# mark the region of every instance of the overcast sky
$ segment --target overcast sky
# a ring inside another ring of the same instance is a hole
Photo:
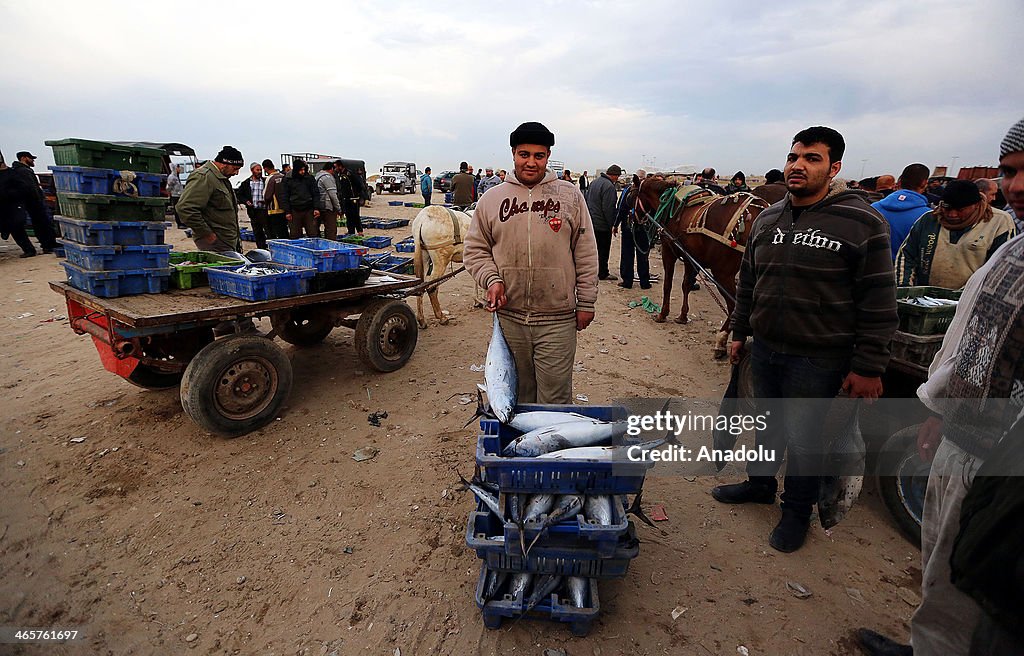
[[[842,177],[896,173],[914,160],[930,165],[996,165],[1001,136],[1024,114],[1024,81],[1020,54],[1024,40],[1024,2],[1018,0],[705,2],[405,2],[397,0],[366,2],[110,2],[1,0],[0,145],[9,162],[23,148],[40,156],[37,169],[53,163],[43,140],[70,137],[110,140],[177,141],[192,145],[203,159],[214,156],[224,143],[239,147],[248,161],[307,151],[366,160],[370,175],[388,160],[410,160],[439,172],[465,159],[477,167],[512,168],[507,134],[522,121],[541,120],[556,134],[553,156],[575,172],[608,167],[669,169],[682,164],[716,167],[721,175],[781,168],[794,132],[819,123],[837,128],[848,141]]]

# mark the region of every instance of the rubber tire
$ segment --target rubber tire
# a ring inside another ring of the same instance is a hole
[[[204,348],[191,360],[184,373],[180,391],[183,408],[198,425],[211,432],[227,437],[236,437],[256,430],[272,422],[289,395],[293,380],[292,364],[284,351],[271,340],[255,335],[233,335],[215,341]],[[262,359],[273,368],[277,377],[277,384],[268,403],[255,414],[240,419],[226,416],[219,410],[216,398],[216,390],[223,376],[232,365],[254,357]]]
[[[275,314],[270,317],[273,328],[278,329],[278,334],[282,340],[290,344],[302,347],[311,346],[321,343],[334,328],[332,320],[323,313],[308,309],[306,310],[297,310],[287,314]]]
[[[184,372],[179,372],[173,373],[160,371],[148,365],[139,363],[130,375],[123,379],[141,388],[157,390],[177,387],[181,382]]]
[[[905,499],[906,493],[901,478],[890,474],[898,470],[902,464],[911,468],[924,467],[917,453],[916,437],[920,423],[898,430],[886,442],[878,456],[876,467],[876,482],[881,497],[901,531],[910,542],[917,546],[921,544],[921,526],[919,517],[915,516],[915,512],[920,513],[922,509],[915,508],[917,504],[910,500],[915,507],[911,508]],[[918,477],[914,477],[913,481],[920,484]],[[923,509],[923,490],[920,502]]]
[[[364,365],[380,372],[391,372],[399,369],[406,364],[415,349],[418,337],[418,326],[414,312],[403,300],[380,298],[372,301],[364,308],[357,323],[355,333],[355,343],[358,357]],[[389,321],[397,318],[405,322],[404,334],[388,335],[388,340],[397,339],[402,340],[396,355],[389,357],[380,350],[380,340],[386,337],[381,334]]]

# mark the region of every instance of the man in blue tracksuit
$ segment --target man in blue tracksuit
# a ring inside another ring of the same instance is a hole
[[[432,190],[432,179],[430,175],[431,171],[431,167],[426,167],[420,181],[420,185],[421,193],[424,199],[425,206],[431,206]]]
[[[889,224],[892,256],[894,262],[900,248],[914,224],[920,217],[931,209],[924,193],[928,183],[929,173],[928,167],[918,162],[907,166],[903,171],[898,182],[898,189],[884,198],[871,205],[881,213]]]

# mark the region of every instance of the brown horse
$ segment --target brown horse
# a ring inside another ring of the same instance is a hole
[[[684,273],[682,284],[683,300],[681,312],[674,322],[684,324],[688,322],[688,296],[695,282],[699,270],[682,254],[669,235],[685,249],[693,259],[714,277],[723,292],[727,306],[727,315],[717,336],[714,354],[717,359],[725,356],[729,325],[735,304],[736,280],[745,246],[753,221],[768,204],[764,200],[745,193],[722,196],[696,189],[683,200],[677,200],[678,196],[665,194],[667,189],[677,189],[678,182],[653,179],[641,181],[634,175],[633,185],[637,192],[633,195],[635,212],[640,221],[657,219],[666,234],[661,235],[661,251],[665,278],[662,310],[653,320],[665,322],[669,312],[674,269],[677,259],[683,259]],[[659,211],[663,196],[668,206]]]

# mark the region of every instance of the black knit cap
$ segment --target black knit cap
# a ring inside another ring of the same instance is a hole
[[[981,201],[982,197],[977,187],[972,181],[956,179],[948,182],[942,195],[942,202],[946,204],[950,209],[958,210],[977,203]]]
[[[548,148],[552,147],[555,141],[554,136],[544,125],[538,122],[525,122],[515,129],[510,136],[510,144],[513,149],[522,144],[531,144],[542,145]]]
[[[216,162],[241,167],[245,164],[244,159],[241,152],[232,146],[224,146],[215,159]]]

